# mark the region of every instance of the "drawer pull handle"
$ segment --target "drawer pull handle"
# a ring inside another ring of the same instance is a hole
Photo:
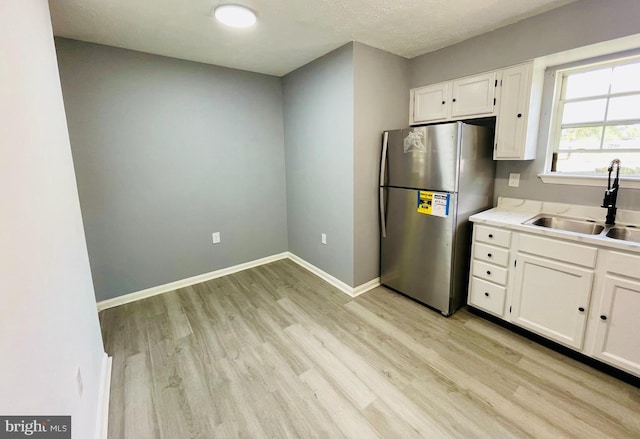
[[[489,234],[488,236],[489,238],[493,238],[493,234]]]
[[[607,321],[607,317],[606,315],[602,315],[600,316],[601,320],[605,321],[606,319]]]
[[[490,293],[489,295],[489,292],[485,292],[484,295],[487,297],[489,297]]]
[[[584,307],[580,307],[578,308],[579,312],[584,312],[585,311]]]
[[[491,258],[493,256],[491,255],[493,254],[489,253],[487,254],[488,258]]]
[[[491,275],[491,271],[489,270],[487,270],[486,273],[487,275]]]

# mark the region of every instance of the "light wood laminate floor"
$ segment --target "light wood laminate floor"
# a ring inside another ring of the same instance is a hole
[[[106,350],[113,358],[109,424],[109,439],[255,438],[522,438],[640,438],[640,390],[548,349],[463,310],[447,318],[381,286],[353,300],[287,259],[101,312],[100,317]]]

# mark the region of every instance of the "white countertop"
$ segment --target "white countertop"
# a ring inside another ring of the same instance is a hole
[[[471,216],[469,220],[475,223],[507,228],[512,230],[538,234],[556,238],[571,240],[613,249],[625,250],[640,253],[640,243],[620,240],[605,237],[604,234],[596,235],[590,235],[524,224],[523,223],[542,213],[571,218],[587,220],[593,220],[600,224],[604,225],[606,209],[596,206],[569,205],[569,204],[517,199],[500,197],[498,201],[498,206],[492,209]],[[640,227],[640,212],[618,209],[616,217],[616,226],[633,225]]]

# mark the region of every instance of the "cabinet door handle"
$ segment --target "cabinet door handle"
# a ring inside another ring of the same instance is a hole
[[[487,275],[491,275],[491,271],[487,270],[486,273]]]
[[[492,254],[490,253],[488,253],[487,256],[488,258],[492,258]]]
[[[578,308],[579,312],[584,312],[585,311],[584,307],[580,307]]]
[[[600,316],[601,320],[605,321],[606,319],[607,321],[607,317],[606,315],[602,315]]]
[[[523,117],[522,116],[522,113],[518,113],[517,116],[519,118]]]
[[[493,238],[493,234],[489,234],[488,236],[489,238]]]
[[[454,98],[453,97],[452,102],[456,102],[456,99]]]
[[[487,297],[489,297],[490,293],[489,295],[489,292],[485,292],[484,295]]]
[[[442,101],[442,105],[445,105],[446,103],[446,101]]]

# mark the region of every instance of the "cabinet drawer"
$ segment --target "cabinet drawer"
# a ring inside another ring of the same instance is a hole
[[[473,264],[472,275],[479,278],[487,280],[502,285],[506,285],[507,277],[507,269],[499,267],[495,265],[475,260],[474,259]]]
[[[509,247],[511,239],[511,232],[509,231],[491,227],[478,225],[475,230],[475,240],[478,241],[495,245],[502,247]]]
[[[509,250],[507,249],[492,246],[487,244],[475,243],[474,247],[473,258],[477,260],[481,260],[505,267],[508,265],[509,255]]]
[[[597,248],[562,241],[557,239],[552,239],[524,234],[519,235],[518,251],[541,256],[548,258],[592,268],[595,267],[597,255]]]
[[[505,293],[505,288],[491,283],[472,276],[469,297],[469,304],[502,317],[504,311]]]
[[[607,253],[606,264],[606,270],[607,272],[619,274],[631,277],[636,279],[640,277],[640,257],[628,254],[611,251]]]

